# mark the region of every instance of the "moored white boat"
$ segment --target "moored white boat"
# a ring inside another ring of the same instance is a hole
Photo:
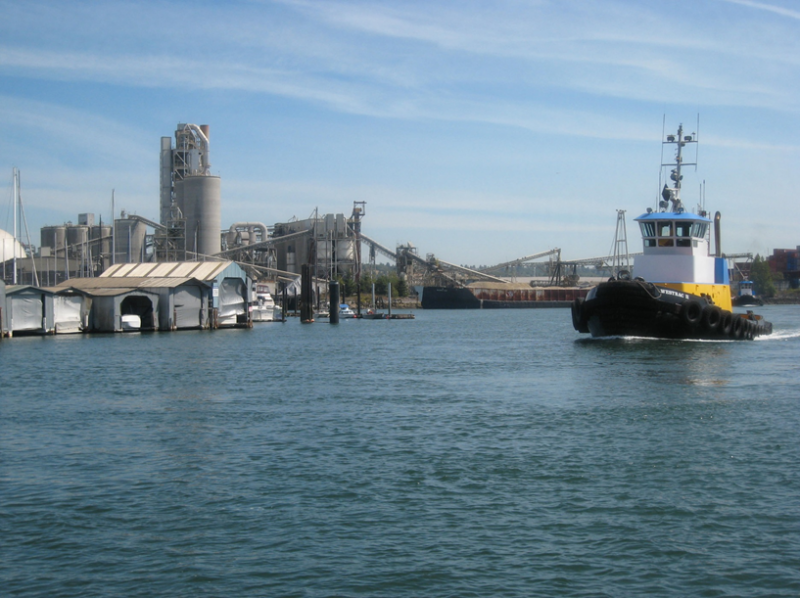
[[[352,310],[348,304],[342,303],[339,307],[339,319],[346,318],[356,318],[356,313]]]
[[[140,316],[132,314],[121,315],[121,330],[125,332],[133,332],[141,330],[141,320]]]
[[[273,298],[268,289],[262,285],[257,285],[256,297],[256,301],[251,308],[251,318],[253,322],[268,322],[280,320],[282,315],[282,311],[280,307],[276,305]]]

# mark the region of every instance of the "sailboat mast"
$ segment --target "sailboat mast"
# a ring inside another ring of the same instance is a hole
[[[12,249],[13,257],[13,261],[12,284],[17,285],[17,250],[16,250],[18,234],[17,214],[18,194],[18,171],[15,166],[12,170],[13,186],[13,236],[14,240]]]
[[[115,233],[116,229],[115,220],[115,191],[116,190],[112,189],[111,205],[112,221],[112,228],[111,251],[111,258],[110,262],[113,266],[115,264],[116,252],[116,237]]]
[[[680,200],[681,181],[682,177],[681,175],[682,159],[683,135],[683,128],[681,123],[678,129],[678,138],[676,158],[675,194],[675,199]]]

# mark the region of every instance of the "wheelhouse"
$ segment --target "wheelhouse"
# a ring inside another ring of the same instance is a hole
[[[643,253],[648,254],[666,253],[677,254],[689,253],[699,255],[708,255],[708,232],[711,221],[707,218],[694,214],[682,212],[678,213],[670,212],[650,212],[636,219],[640,226],[643,242]]]
[[[709,254],[709,232],[712,221],[704,216],[683,211],[657,212],[651,210],[635,219],[639,224],[642,236],[643,252],[634,258],[634,274],[651,282],[674,283],[694,283],[713,284],[717,282],[715,258]]]

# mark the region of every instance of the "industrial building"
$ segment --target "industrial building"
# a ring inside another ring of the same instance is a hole
[[[789,287],[795,289],[800,288],[800,246],[794,249],[775,249],[772,255],[767,257],[768,264],[773,274],[782,275],[784,280]]]
[[[273,244],[276,250],[277,269],[299,274],[302,263],[316,266],[315,276],[323,278],[333,278],[337,275],[352,271],[357,257],[354,234],[344,214],[328,214],[323,216],[274,225],[273,231]]]
[[[209,126],[180,123],[176,126],[174,147],[170,137],[161,137],[159,228],[154,239],[157,260],[179,259],[200,259],[217,254],[221,249],[221,178],[210,174],[210,159]]]

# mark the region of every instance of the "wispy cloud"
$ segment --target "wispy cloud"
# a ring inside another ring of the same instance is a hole
[[[611,2],[598,5],[575,2],[417,3],[387,4],[341,0],[322,3],[297,0],[226,6],[224,10],[198,6],[190,25],[182,29],[166,24],[182,22],[180,4],[143,4],[140,12],[153,13],[146,22],[137,11],[131,16],[132,26],[113,27],[124,19],[121,9],[81,3],[84,13],[92,6],[105,13],[118,37],[109,45],[83,44],[88,26],[71,18],[49,47],[29,47],[26,41],[7,42],[0,53],[0,67],[7,72],[45,78],[107,82],[125,86],[234,90],[306,100],[348,113],[405,118],[438,118],[458,113],[460,99],[467,98],[484,109],[465,111],[461,117],[484,121],[496,101],[512,90],[520,107],[533,104],[542,96],[564,95],[563,107],[581,97],[615,97],[659,104],[667,102],[756,106],[793,111],[799,110],[794,86],[787,84],[800,58],[800,41],[787,48],[785,35],[775,44],[769,30],[741,20],[728,23],[725,31],[672,20],[669,15],[630,2]],[[767,10],[768,5],[737,0]],[[448,103],[443,111],[435,105]]]
[[[59,163],[81,151],[90,153],[93,160],[100,160],[104,163],[131,164],[150,158],[152,141],[137,128],[120,122],[53,103],[22,99],[6,95],[0,95],[0,126],[5,134],[5,147],[3,153],[11,153],[9,146],[18,145],[27,147],[31,139],[39,140],[34,149],[39,156],[52,164]]]
[[[760,2],[756,2],[751,0],[722,0],[722,1],[752,8],[788,17],[796,20],[800,20],[800,11],[795,10]]]

